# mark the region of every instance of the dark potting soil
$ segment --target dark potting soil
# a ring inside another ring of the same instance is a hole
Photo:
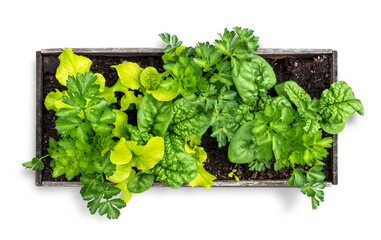
[[[322,55],[312,56],[293,56],[283,58],[268,56],[264,56],[265,58],[273,68],[279,83],[289,80],[294,80],[309,93],[312,98],[320,98],[321,92],[330,86],[332,63],[332,55]],[[210,130],[209,130],[202,138],[202,145],[207,153],[208,157],[204,164],[204,168],[220,180],[232,179],[227,175],[234,169],[236,169],[235,175],[241,180],[269,180],[288,179],[292,173],[292,169],[287,168],[276,171],[267,168],[264,172],[250,171],[248,164],[236,164],[229,161],[227,153],[228,147],[219,148],[215,138],[210,137]],[[118,77],[116,70],[110,66],[119,64],[126,61],[136,62],[142,67],[155,66],[159,72],[164,71],[162,67],[163,63],[160,56],[142,56],[130,57],[98,56],[82,54],[92,60],[92,66],[90,70],[96,73],[100,73],[106,78],[106,86],[112,86],[117,81]],[[43,98],[45,99],[48,93],[57,89],[61,91],[66,90],[55,77],[55,73],[59,64],[58,55],[43,55]],[[58,141],[59,136],[54,127],[54,123],[56,119],[55,112],[46,110],[43,106],[42,139],[43,155],[48,154],[47,149],[50,136]],[[52,170],[49,166],[51,159],[48,157],[43,160],[45,164],[45,168],[42,172],[42,181],[67,181],[65,177],[61,176],[57,178],[52,178]],[[322,160],[325,164],[324,172],[327,181],[332,181],[331,160],[331,154],[326,158]],[[136,111],[127,111],[129,118],[129,123],[136,125]],[[275,95],[275,91],[271,90],[268,94]],[[79,181],[79,177],[72,179],[72,181]]]

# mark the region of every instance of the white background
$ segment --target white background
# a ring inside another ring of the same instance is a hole
[[[201,239],[322,239],[347,238],[380,239],[380,171],[381,167],[380,146],[380,98],[380,61],[381,51],[380,26],[381,18],[376,1],[273,1],[193,1],[70,1],[35,1],[1,1],[0,6],[1,130],[1,206],[1,239]],[[79,188],[44,188],[34,186],[34,172],[22,168],[21,163],[29,160],[35,155],[35,52],[41,48],[82,47],[164,47],[157,34],[163,32],[175,34],[189,46],[194,46],[196,42],[213,41],[224,28],[236,26],[248,27],[255,30],[255,34],[260,37],[260,46],[267,48],[329,48],[337,50],[339,55],[338,63],[339,79],[347,81],[354,90],[357,98],[363,101],[366,117],[355,115],[350,119],[345,130],[339,136],[339,185],[325,189],[325,200],[317,211],[312,211],[310,200],[296,189],[256,188],[214,188],[207,190],[199,188],[186,188],[175,190],[168,188],[154,188],[143,194],[134,196],[118,220],[109,221],[104,216],[90,215],[79,193]]]

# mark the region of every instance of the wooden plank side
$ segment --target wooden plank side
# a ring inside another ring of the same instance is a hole
[[[287,180],[257,180],[249,181],[251,180],[238,181],[238,182],[234,180],[218,180],[212,182],[214,183],[212,187],[275,187],[286,188],[290,187],[285,185],[286,181]],[[73,182],[45,181],[43,183],[42,181],[42,186],[51,187],[81,187],[84,185],[80,182],[74,181]],[[170,187],[167,185],[163,184],[159,182],[154,182],[152,186],[153,187]],[[328,181],[324,182],[327,187],[331,187],[332,183]],[[184,184],[180,187],[192,187],[187,184]],[[196,186],[197,188],[201,188],[203,186]],[[296,188],[296,186],[294,186],[290,188]],[[109,183],[110,185],[113,183]]]
[[[42,157],[42,116],[43,94],[43,73],[42,56],[40,51],[37,51],[36,54],[36,157],[38,158]],[[35,176],[35,183],[38,187],[42,185],[42,174],[40,170],[37,170]]]
[[[73,48],[72,51],[78,54],[83,54],[118,55],[122,55],[131,53],[136,54],[163,54],[163,48]],[[310,55],[327,54],[331,54],[334,52],[330,49],[304,49],[282,48],[260,48],[255,52],[259,55]],[[54,55],[62,53],[63,50],[59,48],[52,48],[50,49],[42,49],[40,54],[45,55],[52,54]]]
[[[338,185],[338,134],[334,134],[336,135],[333,135],[334,141],[332,144],[332,149],[331,153],[332,159],[332,164],[331,168],[332,174],[332,184],[334,185]],[[331,76],[332,74],[332,80],[331,84],[337,82],[338,80],[338,58],[337,51],[333,51],[332,56],[332,71]]]

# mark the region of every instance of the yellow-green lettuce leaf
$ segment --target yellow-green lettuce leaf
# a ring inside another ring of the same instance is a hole
[[[63,96],[64,96],[68,95],[66,91],[60,92],[60,91],[56,89],[56,92],[52,92],[48,93],[47,98],[46,96],[45,101],[44,103],[47,110],[52,110],[57,111],[62,108],[75,108],[63,102]]]
[[[116,69],[121,82],[124,86],[128,88],[133,90],[137,90],[141,87],[140,80],[140,75],[143,69],[136,63],[130,62],[127,62],[116,65],[110,66]]]
[[[138,145],[136,141],[127,141],[126,144],[133,154],[132,158],[132,162],[133,166],[134,166],[140,170],[149,169],[153,168],[163,157],[164,153],[164,139],[161,137],[152,137],[145,146]]]
[[[213,184],[213,180],[217,179],[216,178],[216,177],[205,170],[202,163],[198,162],[198,172],[194,180],[193,180],[189,182],[189,186],[194,187],[198,185],[203,187],[206,189],[210,188]]]
[[[106,179],[114,183],[119,183],[123,181],[129,177],[132,171],[135,171],[132,169],[132,165],[133,164],[130,163],[126,164],[116,165],[116,169],[112,175],[108,177],[106,177]]]
[[[119,188],[122,192],[119,198],[120,199],[127,203],[129,202],[132,196],[132,194],[128,189],[127,187],[128,183],[132,178],[132,177],[136,175],[136,174],[135,170],[132,170],[127,178],[115,185],[115,187]]]
[[[198,166],[198,172],[196,176],[193,180],[189,182],[189,186],[193,187],[198,185],[203,187],[207,189],[211,187],[213,184],[213,180],[217,179],[216,178],[215,176],[206,171],[203,165],[204,162],[207,158],[207,154],[204,149],[203,147],[198,147],[201,143],[201,136],[194,136],[196,137],[192,137],[189,143],[185,143],[185,150],[192,155],[192,157],[196,158]]]
[[[66,82],[68,78],[69,75],[74,76],[78,75],[77,74],[77,73],[84,74],[90,71],[90,68],[92,64],[91,60],[86,57],[77,55],[73,53],[72,49],[69,49],[63,48],[63,52],[59,56],[60,63],[57,69],[56,73],[56,77],[59,82],[63,85],[66,86]]]
[[[111,151],[110,160],[113,163],[117,165],[119,165],[126,164],[130,162],[132,158],[132,154],[128,146],[127,145],[126,140],[123,136],[113,148]]]
[[[99,73],[96,73],[93,75],[97,77],[97,80],[93,83],[100,86],[99,91],[102,92],[104,90],[106,81],[103,75]]]
[[[133,91],[129,91],[124,93],[126,94],[122,97],[120,102],[121,108],[120,110],[123,111],[127,110],[131,104],[135,104],[138,109],[140,103],[143,98],[143,95],[141,95],[135,96],[134,92]]]
[[[156,90],[162,79],[161,76],[156,69],[157,68],[151,67],[147,67],[141,72],[140,81],[142,86],[147,90]]]
[[[153,91],[147,91],[147,93],[152,94],[152,96],[156,99],[160,101],[170,101],[177,97],[178,95],[178,93],[170,90],[167,90],[159,85],[158,89],[157,89]]]
[[[114,137],[124,137],[127,133],[126,129],[124,127],[128,122],[128,117],[126,113],[120,110],[114,109],[113,110],[113,111],[116,115],[116,119],[114,123],[113,123],[115,127],[112,133]]]

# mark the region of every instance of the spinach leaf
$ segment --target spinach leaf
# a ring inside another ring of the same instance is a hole
[[[229,145],[228,152],[228,156],[230,161],[234,163],[251,163],[255,158],[255,146],[254,142],[255,138],[253,132],[252,134],[252,130],[253,128],[252,123],[248,122],[246,123],[240,127],[234,135]]]
[[[276,82],[276,77],[274,72],[271,66],[261,57],[257,55],[253,55],[250,61],[243,62],[239,68],[238,73],[233,75],[233,81],[235,86],[237,90],[244,103],[255,103],[259,99],[259,95],[266,95],[268,90],[274,86]]]
[[[169,127],[169,130],[182,137],[189,140],[194,136],[200,136],[204,134],[209,127],[212,119],[212,113],[204,111],[195,95],[191,95],[177,100],[173,104],[173,116],[171,124]]]
[[[152,132],[156,136],[163,136],[167,130],[170,123],[173,115],[172,104],[171,102],[158,102],[152,95],[148,94],[143,97],[143,99],[140,104],[137,115],[137,124],[140,131],[145,132]]]
[[[332,132],[338,133],[338,131],[342,130],[346,121],[350,118],[350,116],[357,112],[361,115],[364,115],[364,109],[361,101],[355,98],[355,96],[352,90],[345,81],[338,81],[340,82],[333,83],[329,89],[323,91],[320,101],[320,113],[324,120],[324,126],[325,130]]]
[[[183,184],[192,181],[197,176],[198,170],[198,165],[196,159],[190,155],[190,153],[186,152],[184,146],[185,141],[178,135],[167,132],[164,137],[165,143],[165,149],[163,159],[151,170],[146,171],[147,175],[151,173],[156,175],[156,180],[161,182],[175,189],[179,188]]]
[[[141,193],[149,189],[152,185],[155,179],[155,175],[153,174],[145,174],[145,173],[141,171],[133,177],[131,179],[128,183],[127,186],[128,190],[133,193]]]

